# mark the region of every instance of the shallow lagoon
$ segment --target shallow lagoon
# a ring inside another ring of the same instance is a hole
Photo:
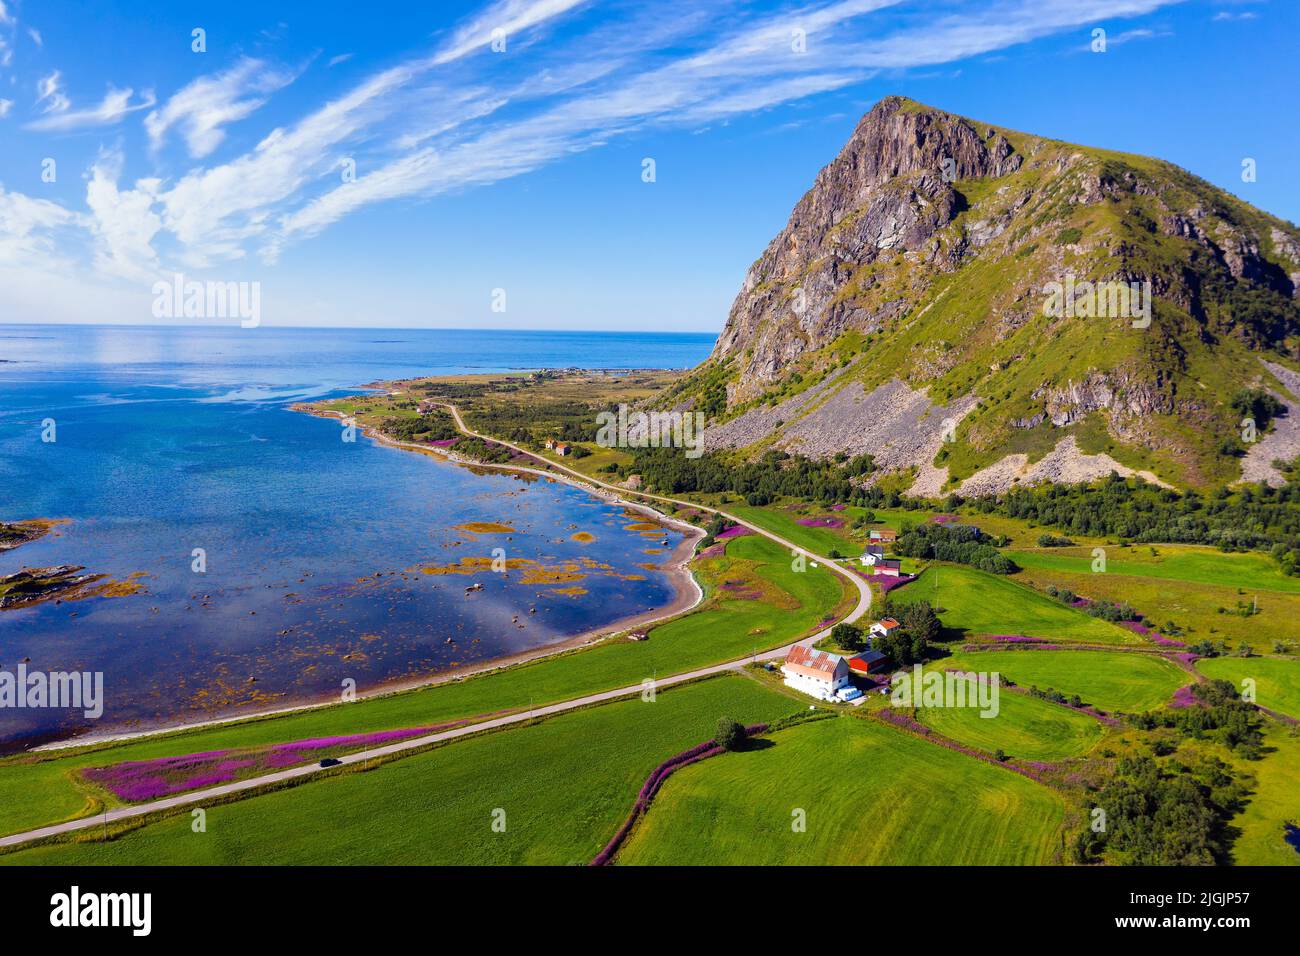
[[[288,410],[290,402],[347,392],[377,378],[536,366],[688,365],[706,355],[711,340],[702,336],[575,336],[469,332],[101,329],[0,326],[0,416],[0,519],[69,518],[55,534],[0,556],[0,574],[26,566],[77,564],[119,580],[141,573],[139,594],[35,606],[0,613],[0,667],[12,670],[27,657],[29,669],[104,671],[106,711],[95,732],[147,722],[197,719],[337,695],[344,679],[356,680],[357,692],[547,645],[671,601],[674,592],[666,575],[645,568],[652,545],[620,508],[562,483],[478,472],[358,438],[344,443],[338,423]],[[491,554],[499,546],[509,557],[552,567],[580,562],[581,580],[527,585],[522,568],[503,574],[425,574],[419,569]],[[79,712],[7,709],[0,713],[0,749],[87,729]],[[476,534],[454,526],[501,521],[516,531]],[[57,441],[41,442],[41,425],[49,417],[57,424]],[[193,570],[195,548],[204,549],[206,571]]]

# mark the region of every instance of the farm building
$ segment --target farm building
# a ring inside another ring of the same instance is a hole
[[[829,701],[841,698],[843,692],[851,689],[849,666],[843,656],[817,651],[803,645],[794,645],[781,669],[786,686],[819,699]]]
[[[889,658],[880,651],[868,650],[850,657],[847,662],[850,672],[860,676],[866,676],[872,673],[886,669],[889,663]]]
[[[874,573],[892,576],[896,577],[901,576],[901,560],[893,558],[878,558],[872,565]]]
[[[564,456],[568,455],[570,451],[570,447],[567,443],[553,439],[547,439],[545,442],[545,449],[554,451],[557,455]]]
[[[897,534],[895,531],[886,529],[873,529],[869,531],[869,540],[874,543],[893,543],[897,538]]]

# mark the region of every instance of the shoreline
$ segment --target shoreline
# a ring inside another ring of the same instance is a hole
[[[564,475],[524,465],[474,462],[443,449],[393,439],[368,426],[361,427],[362,434],[379,445],[427,454],[443,463],[465,467],[530,474],[574,487],[612,504],[617,504],[683,532],[683,537],[659,569],[667,576],[675,596],[666,604],[531,649],[441,671],[428,677],[396,678],[380,682],[374,690],[356,696],[356,702],[428,688],[570,652],[599,643],[643,626],[662,622],[696,609],[704,600],[704,592],[689,567],[697,542],[705,536],[704,530],[646,505]],[[304,712],[341,704],[332,691],[328,699],[306,697],[296,703],[192,721],[164,721],[139,729],[87,733],[30,747],[16,754],[44,753],[120,742]],[[314,407],[308,402],[288,405],[289,410],[321,418],[344,419],[343,414]]]

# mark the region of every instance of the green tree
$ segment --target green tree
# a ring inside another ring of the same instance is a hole
[[[730,717],[719,718],[715,742],[726,751],[733,751],[739,749],[744,743],[747,738],[747,733],[744,725]]]

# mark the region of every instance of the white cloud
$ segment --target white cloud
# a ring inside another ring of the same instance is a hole
[[[40,32],[35,28],[28,28],[28,35],[38,47],[43,46],[43,38]]]
[[[7,7],[4,0],[0,0],[0,25],[9,25],[15,22],[12,16],[8,11]]]
[[[134,92],[131,88],[119,89],[111,87],[100,104],[85,110],[68,110],[66,100],[59,111],[28,123],[24,128],[41,131],[67,131],[84,128],[112,125],[131,113],[151,108],[156,101],[152,91],[145,91],[138,102],[131,102]]]
[[[0,185],[0,266],[47,266],[56,255],[55,231],[76,222],[78,216],[57,203],[6,190]]]
[[[37,90],[38,95],[34,105],[40,106],[44,103],[43,112],[47,113],[60,113],[69,109],[70,101],[61,90],[61,74],[60,70],[55,70],[38,81]]]
[[[328,62],[328,66],[331,67],[341,64],[353,58],[354,54],[349,52],[331,57]]]
[[[149,114],[144,121],[152,147],[156,149],[162,144],[169,129],[174,126],[180,126],[191,158],[201,158],[211,153],[226,135],[221,127],[245,118],[263,105],[269,95],[292,82],[295,76],[288,71],[269,68],[260,60],[245,58],[225,72],[197,78],[172,96],[163,108]]]
[[[4,118],[7,117],[13,106],[13,101],[9,99],[0,98],[0,118]]]
[[[96,163],[86,195],[97,269],[135,279],[158,270],[157,242],[188,269],[244,258],[254,248],[271,261],[289,244],[315,235],[361,208],[406,197],[424,198],[517,176],[634,131],[669,126],[695,128],[856,84],[884,70],[944,65],[1099,22],[1139,15],[1180,0],[1000,0],[978,8],[945,4],[934,15],[905,8],[899,20],[884,23],[872,15],[902,0],[831,0],[765,16],[734,0],[702,0],[669,19],[654,11],[625,15],[528,47],[527,57],[474,56],[498,26],[509,35],[531,30],[580,6],[583,0],[499,0],[458,28],[428,54],[379,72],[298,120],[268,132],[253,149],[225,163],[197,167],[170,185],[149,178],[119,190],[120,161]],[[211,155],[232,123],[247,118],[293,77],[246,57],[227,71],[195,79],[147,117],[145,127],[155,148],[176,130],[196,160]],[[43,129],[85,124],[88,115],[69,110],[57,70],[42,81]],[[90,113],[105,122],[140,107],[115,90],[118,99]],[[355,160],[359,178],[343,183],[338,171],[343,160]]]
[[[435,63],[441,65],[461,58],[474,51],[489,44],[494,30],[504,31],[508,49],[511,36],[530,28],[583,4],[587,0],[499,0],[495,4],[455,31],[452,37],[435,56]]]
[[[153,240],[161,228],[161,218],[152,210],[160,184],[157,179],[140,179],[131,190],[119,190],[117,184],[121,167],[121,156],[114,154],[103,158],[93,166],[87,187],[86,200],[92,216],[91,230],[96,238],[95,265],[102,273],[134,281],[152,282],[160,272],[158,258],[153,247]]]

